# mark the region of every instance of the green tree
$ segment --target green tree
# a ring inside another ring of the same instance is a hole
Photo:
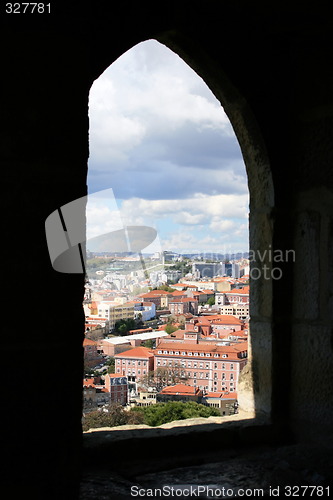
[[[161,285],[153,289],[156,290],[161,290],[166,291],[171,293],[175,291],[175,288],[173,288],[167,285]]]
[[[184,419],[202,417],[207,418],[210,416],[220,416],[220,412],[216,409],[191,401],[187,402],[175,401],[171,401],[166,403],[158,403],[145,407],[135,407],[130,410],[130,413],[138,413],[143,415],[143,423],[152,426],[158,426],[176,420],[182,420]]]
[[[207,302],[208,305],[210,306],[215,305],[215,297],[210,297]]]
[[[169,334],[171,334],[177,330],[179,329],[171,324],[167,324],[166,328],[165,326],[165,331]]]
[[[151,349],[154,348],[154,341],[153,339],[149,339],[145,341],[142,344],[143,346]]]
[[[130,318],[128,319],[122,319],[116,322],[115,325],[115,330],[119,335],[123,336],[127,334],[130,330],[132,330],[136,329],[136,323],[134,319]]]
[[[115,373],[115,361],[114,357],[111,357],[107,360],[106,365],[108,365],[107,373]]]

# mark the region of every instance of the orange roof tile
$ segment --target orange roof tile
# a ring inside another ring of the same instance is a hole
[[[233,399],[237,399],[237,392],[229,392],[225,391],[227,392],[218,392],[220,393],[215,392],[211,392],[205,393],[204,397],[214,398]]]
[[[249,287],[247,286],[248,287],[239,288],[231,289],[233,290],[222,292],[228,295],[235,294],[239,294],[248,295],[249,293]]]
[[[164,388],[160,391],[160,393],[165,394],[171,394],[190,395],[194,395],[202,391],[196,387],[191,386],[183,384],[177,384],[173,386],[168,386]]]
[[[178,299],[174,299],[169,301],[169,303],[180,303],[178,302],[182,303],[191,302],[196,302],[198,301],[194,298],[180,298]]]
[[[204,318],[212,323],[219,324],[217,323],[224,324],[235,324],[239,325],[244,323],[236,317],[232,315],[221,315],[215,314],[217,315],[210,315],[199,317],[198,316],[199,322],[201,318]]]
[[[129,358],[127,357],[134,358],[149,358],[154,356],[153,352],[148,348],[139,346],[141,347],[136,347],[115,355],[114,357],[117,358]]]
[[[95,387],[94,378],[85,378],[87,379],[83,379],[83,386],[86,387]]]
[[[205,342],[201,342],[197,344],[193,344],[188,342],[174,342],[162,341],[154,350],[154,354],[158,356],[158,351],[161,351],[165,350],[170,351],[189,352],[193,353],[197,352],[198,356],[202,353],[209,353],[213,354],[217,353],[221,355],[227,354],[229,359],[239,360],[238,353],[247,350],[247,343],[245,342],[237,345],[227,345],[229,346],[213,344],[209,341]]]
[[[130,334],[143,333],[151,332],[154,330],[150,327],[146,327],[148,328],[137,329],[131,330],[130,329],[128,333]]]
[[[99,344],[97,342],[87,338],[85,338],[83,342],[83,346],[85,347],[86,346],[91,345],[91,346]]]
[[[165,295],[170,295],[170,292],[163,290],[152,290],[143,294],[140,294],[139,297],[146,297],[151,296],[149,297]]]

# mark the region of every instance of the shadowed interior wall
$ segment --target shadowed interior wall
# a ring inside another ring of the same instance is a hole
[[[275,424],[289,427],[298,439],[332,440],[332,321],[333,271],[332,267],[333,167],[332,116],[333,112],[332,37],[331,15],[319,8],[265,7],[259,2],[238,2],[233,5],[212,1],[203,2],[97,2],[58,2],[50,16],[2,16],[1,169],[3,178],[2,213],[4,231],[3,304],[5,323],[2,364],[4,378],[2,440],[1,453],[6,462],[3,483],[10,493],[19,488],[38,498],[76,498],[80,467],[83,310],[83,276],[56,273],[50,265],[44,231],[45,218],[63,204],[85,195],[88,152],[88,97],[91,84],[122,53],[141,41],[154,38],[170,47],[197,71],[224,106],[239,139],[248,171],[250,194],[250,242],[252,248],[264,250],[269,245],[283,252],[296,249],[295,261],[281,262],[282,279],[251,282],[251,336],[253,360],[248,387],[255,390],[254,400],[244,397],[244,405],[254,404],[258,413],[266,414]]]

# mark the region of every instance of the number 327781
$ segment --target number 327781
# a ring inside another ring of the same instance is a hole
[[[32,14],[37,13],[42,14],[51,12],[51,4],[39,3],[6,3],[5,8],[6,6],[6,14]]]

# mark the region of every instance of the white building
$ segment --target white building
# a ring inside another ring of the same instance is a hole
[[[141,302],[143,303],[139,303],[134,306],[134,312],[135,318],[137,318],[141,316],[142,321],[148,321],[156,317],[156,307],[154,303],[152,302]]]

